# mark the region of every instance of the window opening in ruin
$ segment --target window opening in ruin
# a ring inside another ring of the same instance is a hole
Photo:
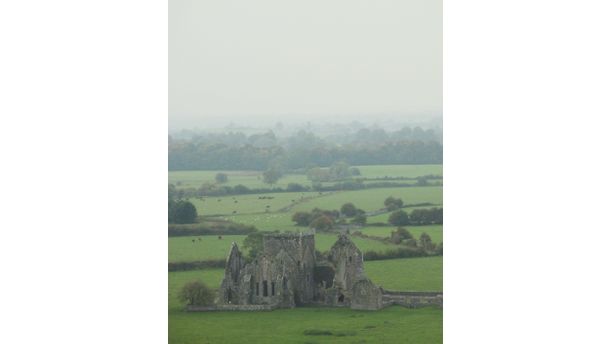
[[[287,288],[287,280],[284,276],[283,278],[283,289],[286,290]]]
[[[274,296],[275,294],[275,282],[271,282],[271,295]]]
[[[263,281],[263,296],[266,297],[268,296],[268,286],[267,281]]]
[[[341,293],[338,299],[338,302],[344,302],[344,295],[342,294]]]
[[[256,295],[259,296],[259,283],[256,283]]]
[[[227,292],[228,301],[231,302],[232,296],[232,292],[230,288],[229,289],[228,287]]]
[[[349,263],[352,263],[352,256],[349,256]]]

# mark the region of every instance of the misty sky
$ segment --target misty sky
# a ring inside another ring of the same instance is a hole
[[[256,118],[273,121],[290,118],[327,119],[359,119],[367,114],[442,116],[442,5],[440,0],[372,0],[368,1],[346,0],[313,0],[305,1],[273,0],[243,1],[169,0],[169,127],[175,129]]]

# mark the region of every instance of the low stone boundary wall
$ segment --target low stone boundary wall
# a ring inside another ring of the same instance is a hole
[[[411,308],[415,308],[429,306],[437,306],[441,308],[443,307],[443,292],[426,292],[408,291],[392,291],[383,289],[383,306],[398,305]]]
[[[227,305],[205,306],[198,306],[188,305],[186,307],[186,311],[191,312],[219,311],[268,311],[276,309],[277,307],[269,305]]]

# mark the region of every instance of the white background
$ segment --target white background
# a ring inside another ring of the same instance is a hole
[[[0,257],[1,343],[61,342],[66,343],[163,343],[167,341],[167,242],[166,233],[167,135],[167,4],[163,1],[122,1],[101,2],[65,1],[3,2],[0,6],[0,134],[2,187]],[[446,1],[444,9],[445,256],[444,263],[444,343],[610,343],[610,238],[610,137],[608,124],[611,91],[610,6],[607,1],[504,1]]]

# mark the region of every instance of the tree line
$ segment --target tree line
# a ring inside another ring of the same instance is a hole
[[[230,141],[227,137],[236,138],[236,133],[214,136],[215,140],[207,139],[197,136],[190,139],[177,139],[169,138],[168,149],[168,162],[169,170],[258,170],[263,171],[272,169],[281,171],[328,166],[340,161],[353,165],[410,164],[442,164],[442,143],[432,139],[415,139],[410,135],[380,135],[379,139],[374,141],[369,140],[368,135],[341,143],[331,140],[325,140],[308,133],[299,133],[285,140],[278,140],[271,132],[255,140],[247,140]]]

